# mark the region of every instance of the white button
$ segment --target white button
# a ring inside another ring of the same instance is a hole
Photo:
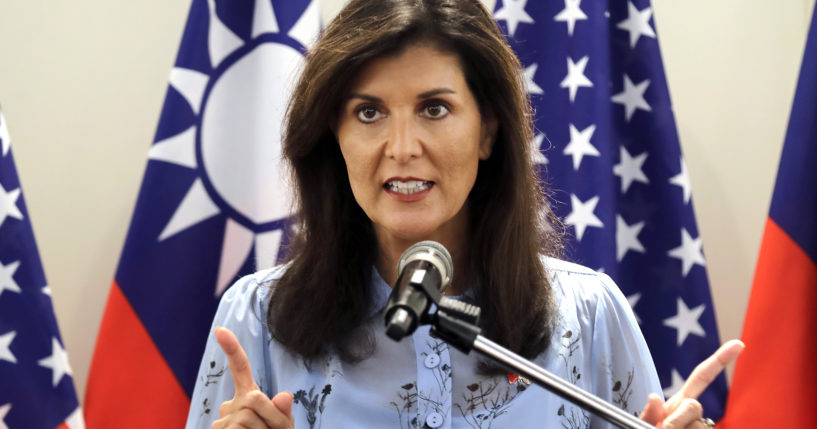
[[[444,419],[441,413],[433,412],[428,414],[426,420],[427,425],[432,428],[436,428],[440,427],[443,423]]]
[[[440,358],[438,354],[434,353],[427,355],[424,360],[424,364],[426,368],[431,369],[436,368],[440,363]]]

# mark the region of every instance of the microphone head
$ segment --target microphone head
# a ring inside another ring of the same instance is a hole
[[[417,260],[427,261],[435,266],[440,273],[442,280],[440,291],[441,294],[449,287],[453,276],[453,262],[450,254],[444,246],[437,242],[429,240],[425,240],[414,244],[404,251],[399,260],[398,265],[398,276],[401,275],[406,265],[411,262]]]

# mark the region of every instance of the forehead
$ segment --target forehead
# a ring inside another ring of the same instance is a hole
[[[369,88],[374,89],[385,86],[391,86],[395,84],[416,86],[426,84],[434,86],[445,85],[458,86],[465,85],[465,78],[459,55],[448,50],[443,50],[431,43],[412,43],[394,53],[373,58],[362,65],[351,82],[350,88],[354,91]]]

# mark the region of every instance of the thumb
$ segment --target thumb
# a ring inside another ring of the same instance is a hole
[[[639,417],[643,420],[654,425],[658,424],[664,418],[664,404],[662,399],[654,393],[651,393],[648,398],[647,404]]]
[[[286,391],[277,394],[271,399],[274,405],[283,413],[291,417],[292,408],[293,396],[290,392]]]

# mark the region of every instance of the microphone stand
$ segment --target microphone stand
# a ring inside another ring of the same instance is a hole
[[[573,403],[595,414],[605,420],[621,428],[628,429],[655,429],[655,427],[608,402],[566,381],[519,355],[480,335],[480,328],[476,326],[480,311],[479,307],[444,297],[438,300],[429,295],[436,305],[436,312],[420,316],[420,324],[431,324],[431,333],[463,352],[467,354],[473,350],[499,363],[513,372]],[[417,285],[419,290],[427,290],[421,285]],[[426,310],[430,313],[432,309],[430,305]]]

